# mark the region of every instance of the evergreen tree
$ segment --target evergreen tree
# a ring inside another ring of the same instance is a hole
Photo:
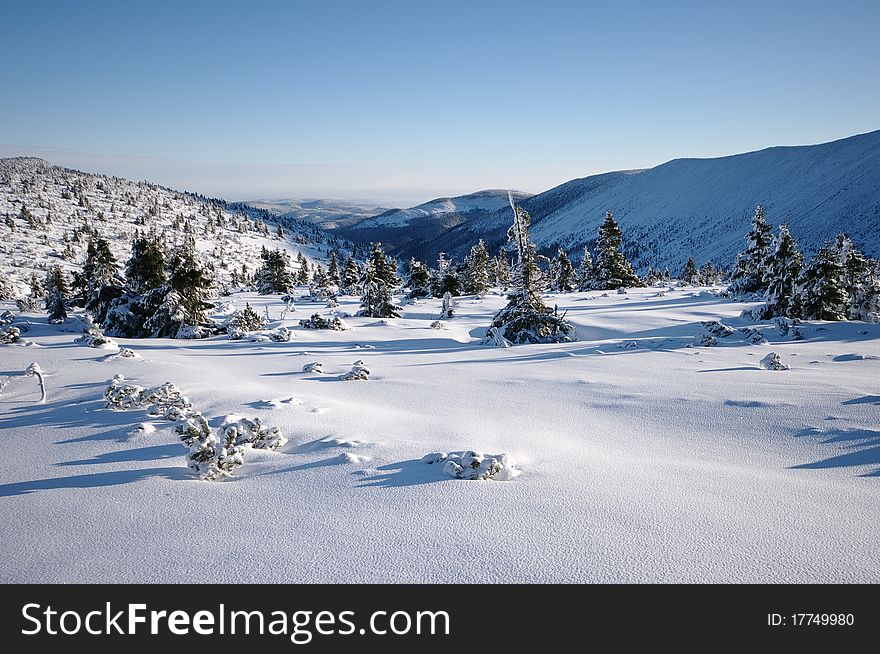
[[[485,295],[489,287],[489,268],[490,258],[483,239],[480,239],[478,243],[474,245],[465,261],[465,292],[480,296]]]
[[[126,280],[128,288],[135,294],[139,294],[160,286],[165,280],[165,260],[164,251],[159,241],[154,236],[148,237],[144,236],[135,239],[132,245],[131,256],[126,265]]]
[[[752,221],[752,227],[746,238],[748,244],[746,249],[737,255],[734,271],[731,278],[730,291],[738,296],[749,293],[760,293],[766,290],[764,283],[765,271],[765,263],[772,240],[772,226],[766,223],[763,206],[758,206]]]
[[[876,322],[872,318],[872,299],[876,292],[875,284],[877,279],[874,266],[855,246],[852,240],[844,234],[837,235],[836,247],[840,253],[840,259],[844,269],[844,277],[847,293],[850,298],[850,302],[847,313],[847,317],[852,320],[864,320],[868,322]]]
[[[289,257],[285,251],[279,249],[265,252],[262,256],[263,262],[256,276],[256,282],[259,293],[264,295],[273,294],[288,294],[295,285],[294,277],[289,268]]]
[[[551,263],[550,269],[551,285],[550,287],[552,291],[564,293],[568,293],[575,290],[575,271],[564,249],[559,248],[557,255]]]
[[[765,272],[762,284],[767,290],[767,303],[764,309],[764,318],[783,316],[795,318],[800,317],[801,309],[797,285],[803,265],[803,257],[788,229],[787,225],[783,224],[779,228],[778,233],[771,244],[765,263]]]
[[[350,295],[355,294],[358,281],[360,277],[360,271],[357,264],[351,256],[349,256],[346,261],[343,269],[341,283],[341,288],[344,293]]]
[[[413,257],[410,262],[409,267],[409,272],[406,285],[410,290],[409,298],[425,297],[429,295],[428,287],[429,279],[429,273],[426,265],[422,262]]]
[[[634,271],[632,266],[621,251],[622,233],[611,212],[606,212],[605,220],[599,229],[596,244],[596,257],[594,267],[594,274],[597,288],[605,290],[615,289],[623,287],[637,286],[640,282]]]
[[[528,232],[530,217],[526,211],[514,205],[512,195],[509,194],[509,202],[514,214],[513,224],[508,231],[508,239],[516,246],[517,258],[516,268],[514,272],[515,290],[509,297],[509,304],[498,312],[486,332],[484,343],[503,345],[514,343],[534,343],[565,342],[573,340],[575,329],[554,310],[549,309],[540,298],[537,287],[539,283],[536,279],[536,256],[534,244],[530,240]]]
[[[846,272],[841,260],[840,252],[835,246],[825,243],[811,260],[804,271],[799,288],[799,292],[803,309],[803,318],[810,319],[834,321],[846,319],[850,300],[846,288]]]
[[[399,281],[396,273],[397,265],[395,261],[387,256],[381,247],[381,243],[377,242],[372,243],[371,251],[368,257],[364,273],[364,281],[382,281],[387,287],[392,288],[397,285]]]
[[[45,289],[46,307],[48,314],[48,322],[51,324],[59,324],[64,322],[67,317],[67,306],[69,291],[65,276],[63,272],[59,266],[54,266],[48,273],[44,285]]]
[[[591,290],[594,286],[595,278],[593,260],[588,248],[585,246],[580,264],[578,268],[577,277],[577,281],[578,289],[582,291]]]
[[[304,255],[300,252],[297,256],[298,269],[295,278],[296,285],[305,286],[309,284],[310,279],[310,275],[308,262]]]
[[[152,337],[175,337],[181,335],[186,327],[196,327],[205,322],[208,311],[212,306],[207,300],[211,292],[212,283],[207,270],[198,260],[194,249],[184,246],[174,253],[169,262],[169,273],[167,281],[157,288],[147,293],[144,301],[150,316],[144,324],[145,329]]]
[[[390,318],[400,317],[401,313],[401,308],[393,303],[390,289],[383,280],[378,278],[366,281],[363,286],[363,293],[361,297],[361,310],[356,314],[359,316],[379,318]]]
[[[512,282],[512,276],[510,264],[507,253],[502,246],[495,260],[495,284],[502,290],[507,290]]]
[[[684,284],[693,285],[697,284],[699,281],[699,274],[694,259],[689,257],[680,275],[680,279]]]
[[[336,251],[330,251],[327,272],[327,282],[329,286],[341,287],[341,279]]]
[[[720,282],[720,274],[711,261],[707,261],[699,270],[699,283],[706,286],[714,285]]]

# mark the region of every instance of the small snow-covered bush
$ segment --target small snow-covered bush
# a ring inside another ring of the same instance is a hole
[[[315,313],[308,319],[303,319],[298,322],[300,326],[307,329],[325,329],[341,331],[346,329],[345,323],[336,316],[329,316],[325,317]]]
[[[716,337],[726,338],[735,332],[733,328],[728,326],[717,320],[713,320],[709,321],[702,321],[701,324],[707,334]]]
[[[790,335],[793,340],[802,340],[804,337],[800,327],[800,319],[791,319],[780,316],[773,319],[773,321],[776,325],[781,336],[785,337]]]
[[[188,457],[189,467],[196,471],[201,480],[215,481],[231,475],[233,470],[244,463],[244,453],[249,448],[275,450],[288,442],[278,427],[265,427],[258,417],[252,420],[229,416],[215,432],[201,430],[189,440],[190,453]]]
[[[271,341],[278,342],[288,342],[291,340],[293,333],[286,326],[282,326],[271,331],[268,335]]]
[[[9,310],[5,310],[0,316],[0,326],[4,326],[9,325],[14,321],[14,314]]]
[[[8,327],[4,330],[0,330],[0,344],[9,344],[18,343],[21,339],[21,330],[17,327]]]
[[[421,458],[423,462],[429,464],[442,464],[444,474],[457,479],[478,480],[495,480],[502,481],[509,480],[518,475],[521,471],[508,454],[486,455],[474,451],[450,452],[433,452]]]
[[[165,415],[170,408],[184,409],[187,410],[192,408],[191,402],[173,382],[166,382],[159,386],[145,391],[142,395],[144,403],[148,403],[152,405],[149,412],[153,415]]]
[[[323,374],[323,362],[313,362],[303,366],[302,371],[305,373],[312,373]]]
[[[242,340],[247,336],[247,332],[243,330],[233,326],[228,326],[226,329],[227,336],[229,340]]]
[[[99,328],[92,328],[73,342],[84,344],[93,348],[109,350],[118,350],[119,346],[117,342],[111,338],[104,335]]]
[[[441,330],[448,330],[447,322],[440,320],[434,320],[430,325],[430,329]]]
[[[371,373],[370,369],[366,367],[364,361],[358,360],[353,365],[350,371],[341,376],[341,380],[368,380]]]
[[[113,377],[110,384],[105,391],[104,396],[108,403],[106,407],[116,409],[129,409],[139,407],[143,402],[142,394],[144,389],[140,386],[126,383],[123,375],[118,374]]]
[[[234,328],[240,331],[248,332],[261,330],[269,323],[249,306],[247,302],[245,308],[235,312],[226,324],[227,330]]]
[[[768,370],[778,371],[785,370],[790,370],[790,366],[784,363],[778,353],[771,352],[761,359],[760,363],[762,367]]]
[[[178,329],[175,336],[176,339],[194,340],[206,338],[212,335],[212,330],[202,325],[189,325],[183,324]]]
[[[624,287],[619,287],[616,292],[621,295],[627,294],[627,289]]]
[[[187,416],[180,419],[175,427],[176,433],[180,435],[181,441],[188,447],[198,440],[207,438],[211,432],[210,426],[204,416],[201,413],[195,412]]]
[[[132,349],[127,347],[123,347],[117,352],[106,356],[104,360],[132,359],[142,359],[141,355]]]
[[[739,331],[749,343],[756,344],[766,344],[768,341],[760,330],[754,328],[742,327]]]

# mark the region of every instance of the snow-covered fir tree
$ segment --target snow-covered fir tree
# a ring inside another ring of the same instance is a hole
[[[530,216],[526,211],[514,204],[513,197],[509,193],[509,202],[514,215],[512,227],[508,230],[508,238],[516,247],[517,259],[514,277],[516,286],[509,296],[509,303],[496,314],[485,335],[484,344],[507,345],[511,343],[548,343],[567,342],[574,339],[575,333],[573,326],[554,310],[549,309],[540,298],[535,278],[537,269],[535,248],[529,237]]]
[[[503,291],[508,289],[512,281],[512,276],[510,263],[507,252],[501,247],[495,259],[494,264],[494,284]]]
[[[594,274],[594,288],[602,290],[611,290],[626,287],[638,286],[640,281],[635,273],[631,263],[627,260],[621,249],[622,241],[622,233],[611,212],[606,212],[606,217],[599,229],[595,248],[596,256],[593,268]]]
[[[208,311],[212,306],[207,300],[211,294],[213,285],[207,269],[199,260],[194,249],[186,246],[177,250],[170,259],[168,279],[162,285],[146,293],[145,304],[156,309],[143,325],[146,331],[151,337],[183,337],[195,333],[195,329],[205,323]]]
[[[295,286],[294,274],[290,271],[288,254],[283,250],[266,250],[261,254],[262,264],[256,275],[257,292],[264,295],[273,294],[288,294]]]
[[[137,236],[132,244],[131,256],[126,265],[126,284],[133,293],[138,294],[159,286],[166,280],[164,248],[154,234],[148,236]]]
[[[64,322],[67,317],[67,306],[69,295],[69,289],[63,270],[58,266],[54,266],[47,274],[44,286],[45,290],[46,309],[48,314],[48,322],[54,324],[59,324]]]
[[[329,254],[327,273],[328,285],[339,288],[341,285],[341,276],[339,267],[337,254],[335,250],[331,250]]]
[[[490,256],[482,238],[473,246],[465,261],[464,288],[466,293],[482,296],[488,291],[489,285],[489,274]]]
[[[575,277],[576,277],[574,268],[564,249],[559,248],[556,257],[551,261],[550,270],[550,289],[555,292],[568,293],[576,289]]]
[[[357,264],[353,257],[349,256],[346,261],[343,270],[341,278],[341,292],[347,295],[353,295],[357,294],[357,286],[361,274]]]
[[[305,256],[300,252],[297,256],[297,262],[298,266],[295,278],[296,285],[307,286],[309,283],[311,276],[308,262]]]
[[[430,295],[429,287],[429,272],[426,264],[413,257],[410,261],[406,283],[406,287],[410,289],[409,297],[412,298],[426,297]]]
[[[847,319],[850,300],[846,287],[846,272],[841,260],[840,252],[837,247],[826,242],[814,256],[804,270],[799,286],[800,301],[803,309],[803,318],[808,319],[835,321]]]
[[[700,277],[693,257],[689,257],[679,277],[682,283],[689,285],[697,285],[700,281]]]
[[[746,237],[747,243],[746,249],[737,255],[733,273],[731,277],[730,292],[736,295],[742,295],[752,293],[761,293],[767,289],[764,283],[765,271],[765,263],[773,237],[772,232],[772,226],[766,222],[763,206],[758,206],[752,219],[752,227]]]
[[[394,304],[389,286],[383,280],[378,279],[366,281],[363,286],[363,293],[361,297],[360,310],[357,314],[359,316],[379,318],[393,318],[400,317],[402,308]]]
[[[589,248],[585,246],[583,251],[583,255],[577,271],[576,281],[579,290],[583,291],[593,289],[595,279],[593,261]]]
[[[850,320],[863,320],[867,322],[876,322],[877,287],[876,262],[868,259],[861,253],[850,238],[843,234],[838,234],[836,242],[836,247],[840,254],[840,259],[844,269],[844,277],[847,293],[850,299],[847,315]]]
[[[460,277],[456,268],[446,254],[442,252],[438,256],[438,266],[437,270],[432,272],[430,284],[433,297],[443,297],[444,293],[449,293],[454,296],[462,295],[462,286]]]
[[[366,263],[364,274],[364,281],[381,281],[389,288],[394,288],[399,282],[397,275],[397,263],[391,258],[386,255],[379,242],[372,243],[371,250]]]
[[[801,301],[797,286],[803,266],[803,257],[787,226],[781,224],[764,261],[764,278],[761,283],[766,289],[767,302],[763,310],[763,318],[781,316],[799,318],[802,312]]]

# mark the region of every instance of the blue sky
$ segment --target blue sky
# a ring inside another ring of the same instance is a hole
[[[5,64],[0,93],[0,156],[35,154],[68,166],[152,181],[229,198],[332,197],[399,205],[486,188],[515,188],[536,193],[572,178],[616,169],[648,167],[676,157],[720,156],[780,144],[818,143],[880,128],[880,2],[613,2],[333,2],[151,2],[21,2],[4,5],[0,56]]]

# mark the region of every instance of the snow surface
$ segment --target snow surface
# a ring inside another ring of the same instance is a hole
[[[627,295],[589,293],[545,297],[575,324],[580,342],[492,349],[478,344],[504,297],[460,298],[445,331],[429,329],[440,312],[440,300],[419,301],[382,327],[370,318],[350,318],[348,332],[300,329],[296,321],[324,308],[302,302],[283,324],[297,334],[290,342],[125,340],[142,359],[109,359],[105,351],[74,343],[78,333],[45,324],[45,316],[20,316],[15,322],[39,347],[0,346],[0,379],[9,378],[0,396],[0,436],[7,452],[0,462],[0,520],[4,524],[0,582],[824,582],[880,582],[880,326],[857,323],[803,323],[803,341],[782,336],[774,322],[748,324],[737,316],[747,305],[719,298],[706,289],[655,289],[631,289]],[[216,428],[231,413],[280,427],[289,442],[277,452],[250,450],[229,481],[205,482],[194,479],[172,424],[139,410],[109,411],[101,395],[115,373],[146,388],[172,380]],[[508,453],[521,474],[505,482],[457,480],[421,460],[426,453],[471,451]],[[269,307],[272,328],[280,326],[281,299],[247,294],[233,296],[235,306]],[[713,319],[736,330],[707,347],[694,344]],[[44,369],[49,400],[41,405],[36,380],[22,374],[33,361]],[[338,381],[361,358],[373,373],[364,384]],[[792,368],[782,373],[763,369],[759,363],[772,350]],[[755,344],[740,329],[749,325],[768,341]],[[339,310],[355,314],[357,298],[341,298]],[[304,365],[323,361],[325,375],[303,372]],[[198,564],[196,553],[208,553],[211,565]]]

